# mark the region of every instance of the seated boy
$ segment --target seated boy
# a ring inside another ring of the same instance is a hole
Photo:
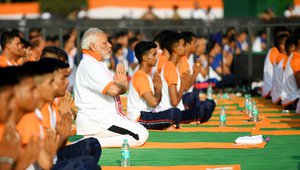
[[[166,110],[158,112],[155,111],[155,107],[158,105],[161,100],[161,92],[162,84],[161,79],[157,71],[151,79],[151,69],[156,65],[157,59],[157,51],[156,49],[157,45],[153,42],[142,41],[138,43],[135,47],[135,55],[138,60],[140,65],[139,69],[133,76],[129,86],[129,94],[127,100],[127,107],[128,113],[127,117],[131,120],[136,121],[140,123],[148,129],[163,129],[169,127],[173,124],[176,124],[176,127],[178,127],[181,120],[181,111],[177,108],[170,108]]]

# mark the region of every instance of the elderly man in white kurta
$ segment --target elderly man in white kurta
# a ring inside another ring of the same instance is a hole
[[[83,58],[78,67],[75,85],[75,102],[78,109],[78,115],[76,121],[78,135],[83,135],[86,137],[94,137],[98,139],[102,147],[120,147],[124,139],[127,139],[130,146],[140,146],[144,144],[148,137],[148,131],[140,124],[128,120],[123,114],[121,106],[120,95],[126,92],[128,87],[126,72],[123,65],[118,65],[114,75],[111,74],[103,60],[109,58],[111,54],[111,45],[108,41],[105,33],[97,28],[91,28],[85,32],[82,38],[81,45],[83,54]]]

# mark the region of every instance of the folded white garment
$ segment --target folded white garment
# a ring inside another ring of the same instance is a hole
[[[259,144],[263,142],[263,138],[262,135],[258,135],[254,136],[248,136],[238,137],[235,141],[235,143],[240,144]]]
[[[233,170],[233,167],[221,167],[219,168],[208,168],[205,170]]]

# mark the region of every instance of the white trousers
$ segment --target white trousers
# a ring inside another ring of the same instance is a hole
[[[130,146],[140,146],[144,144],[148,138],[149,134],[147,129],[140,124],[136,122],[131,121],[125,118],[118,115],[117,115],[112,117],[114,118],[106,121],[111,125],[108,129],[103,129],[98,133],[89,135],[85,135],[84,138],[95,137],[93,138],[99,139],[98,140],[101,145],[101,147],[121,147],[124,140],[126,138]]]

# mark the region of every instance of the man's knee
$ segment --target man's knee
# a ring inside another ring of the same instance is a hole
[[[182,111],[180,109],[176,108],[171,108],[170,111],[170,115],[171,119],[175,122],[176,126],[179,127],[179,123],[181,122],[182,118]]]
[[[141,126],[139,129],[138,134],[139,138],[134,145],[135,146],[141,146],[145,143],[149,136],[149,132],[148,131],[145,127]]]
[[[96,158],[94,159],[99,160],[101,155],[102,150],[101,147],[101,146],[98,140],[95,138],[89,137],[91,138],[88,138],[84,140],[86,143],[87,148],[91,151],[91,154]]]

